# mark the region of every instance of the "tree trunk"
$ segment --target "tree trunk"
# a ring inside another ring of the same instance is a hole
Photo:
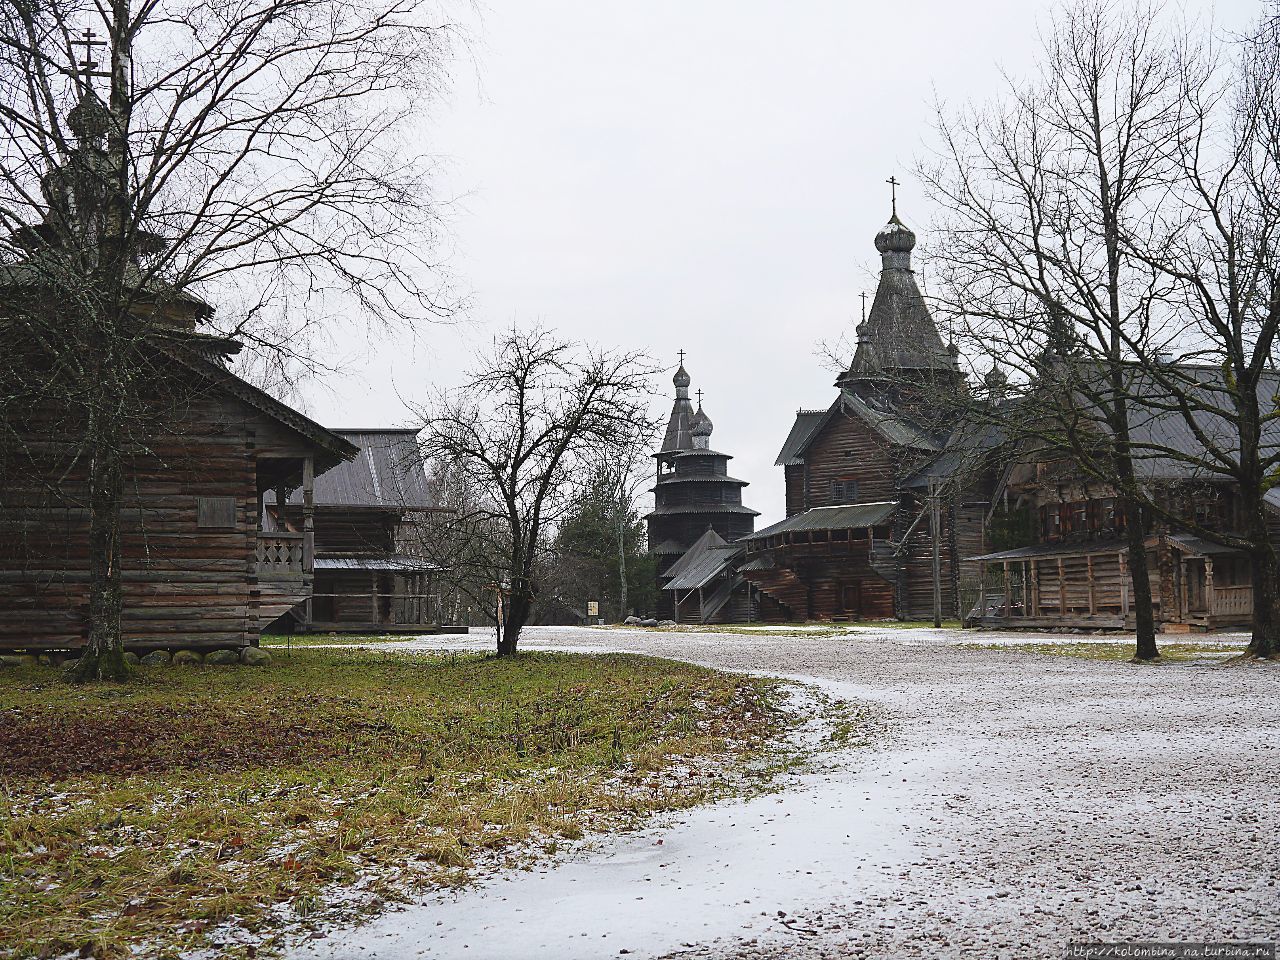
[[[1277,588],[1278,565],[1276,552],[1267,526],[1265,507],[1261,496],[1250,496],[1251,491],[1242,489],[1245,504],[1247,533],[1251,544],[1249,557],[1253,596],[1252,630],[1251,639],[1244,655],[1248,657],[1271,658],[1280,654],[1280,599]]]
[[[123,491],[123,472],[121,468],[121,455],[112,419],[99,409],[91,415],[91,454],[89,488],[90,525],[89,536],[89,627],[87,643],[72,676],[78,681],[127,679],[130,671],[125,661],[121,623],[122,606],[120,522]]]
[[[123,493],[123,440],[132,384],[124,366],[135,360],[124,343],[131,321],[125,306],[125,279],[130,259],[127,238],[131,208],[129,196],[129,136],[131,112],[131,0],[112,0],[108,29],[111,60],[104,182],[104,223],[97,247],[98,296],[89,318],[93,328],[89,340],[98,347],[88,366],[96,372],[95,382],[89,385],[88,444],[90,453],[89,500],[89,637],[73,677],[80,680],[127,678],[130,671],[125,661],[121,628],[122,596],[120,519]]]
[[[625,620],[628,615],[628,598],[626,552],[626,522],[628,513],[624,504],[621,486],[620,486],[618,506],[619,513],[617,527],[618,568],[619,578],[619,622]]]
[[[1124,510],[1131,582],[1136,635],[1135,659],[1145,661],[1159,658],[1159,651],[1156,643],[1153,604],[1140,506],[1136,501],[1130,498],[1124,498]]]
[[[512,591],[507,606],[499,639],[497,652],[499,657],[512,656],[516,654],[521,631],[529,617],[532,609],[531,598],[523,591]]]

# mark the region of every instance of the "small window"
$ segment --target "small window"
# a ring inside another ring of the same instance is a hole
[[[857,502],[857,482],[853,480],[833,480],[830,484],[830,498],[832,504],[843,504]]]
[[[201,529],[234,529],[236,525],[236,510],[237,502],[235,497],[198,497],[197,502],[197,526]]]

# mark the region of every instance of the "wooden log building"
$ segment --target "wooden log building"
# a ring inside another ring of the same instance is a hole
[[[423,558],[417,527],[424,514],[441,511],[433,505],[417,439],[418,429],[339,429],[332,431],[358,448],[358,455],[317,478],[314,494],[315,566],[313,594],[272,629],[326,632],[422,632],[438,628],[441,613],[434,585],[440,568]],[[303,491],[295,489],[290,494],[270,493],[263,522],[268,529],[289,532],[300,530],[306,522]]]
[[[1000,538],[1002,549],[973,555],[983,568],[984,591],[967,615],[967,622],[990,627],[1128,629],[1134,626],[1125,520],[1112,487],[1089,478],[1067,452],[1026,443],[1005,465],[996,487],[988,527],[1008,532]],[[1190,526],[1229,536],[1243,529],[1244,521],[1236,485],[1195,465],[1209,457],[1196,433],[1226,451],[1235,447],[1230,426],[1207,413],[1198,415],[1197,431],[1188,430],[1181,413],[1163,406],[1142,407],[1130,430],[1139,455],[1135,464],[1139,479],[1185,526],[1144,514],[1145,547],[1157,627],[1170,632],[1238,627],[1252,622],[1253,590],[1248,559],[1244,552],[1188,532]],[[1272,541],[1280,545],[1280,490],[1272,490],[1265,498]],[[1179,369],[1187,377],[1221,378],[1218,369],[1187,366]],[[1270,423],[1264,430],[1264,443],[1280,445],[1280,427]],[[1280,393],[1280,379],[1271,388]]]
[[[232,373],[227,362],[241,344],[197,330],[214,309],[198,298],[145,279],[142,257],[163,247],[161,238],[147,235],[137,243],[142,252],[131,268],[138,281],[126,294],[135,328],[124,337],[143,402],[118,432],[125,466],[120,528],[124,641],[129,650],[235,648],[257,643],[262,628],[311,596],[315,557],[314,478],[357,454],[358,447]],[[92,204],[101,202],[101,187],[94,179],[104,145],[103,106],[90,91],[67,117],[77,145],[42,181],[47,213],[44,223],[15,232],[10,243],[25,256],[0,266],[0,339],[36,373],[28,381],[53,385],[6,418],[0,452],[0,650],[74,652],[87,641],[89,596],[89,495],[86,456],[79,439],[87,425],[76,399],[57,395],[58,372],[41,344],[21,335],[30,317],[49,316],[54,337],[60,320],[72,316],[67,298],[66,231],[92,218]],[[281,488],[297,489],[300,506],[296,530],[264,530],[264,495]]]
[[[977,566],[960,559],[982,551],[993,474],[984,452],[997,438],[958,420],[967,392],[954,347],[945,345],[917,286],[910,259],[916,236],[897,218],[896,211],[874,240],[883,265],[873,304],[857,330],[859,343],[850,366],[837,380],[838,395],[826,410],[800,410],[776,461],[785,471],[787,518],[743,538],[744,558],[738,569],[790,619],[840,620],[932,617],[936,606],[943,617],[957,616],[963,582],[977,581]]]

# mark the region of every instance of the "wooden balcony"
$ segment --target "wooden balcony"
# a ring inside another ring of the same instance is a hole
[[[306,561],[305,533],[273,532],[259,534],[256,549],[257,570],[259,578],[272,580],[289,579],[300,579],[310,572],[309,565]]]

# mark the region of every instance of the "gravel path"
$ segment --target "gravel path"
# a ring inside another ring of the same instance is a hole
[[[1226,666],[1198,663],[1146,667],[959,647],[957,631],[870,629],[835,638],[538,628],[526,635],[525,647],[626,650],[806,679],[841,697],[881,704],[895,723],[890,743],[852,752],[843,768],[799,779],[781,795],[717,804],[540,871],[493,878],[471,889],[435,897],[355,930],[339,931],[296,954],[332,960],[455,957],[570,960],[612,956],[726,958],[1034,958],[1063,956],[1066,941],[1280,941],[1280,664]]]

